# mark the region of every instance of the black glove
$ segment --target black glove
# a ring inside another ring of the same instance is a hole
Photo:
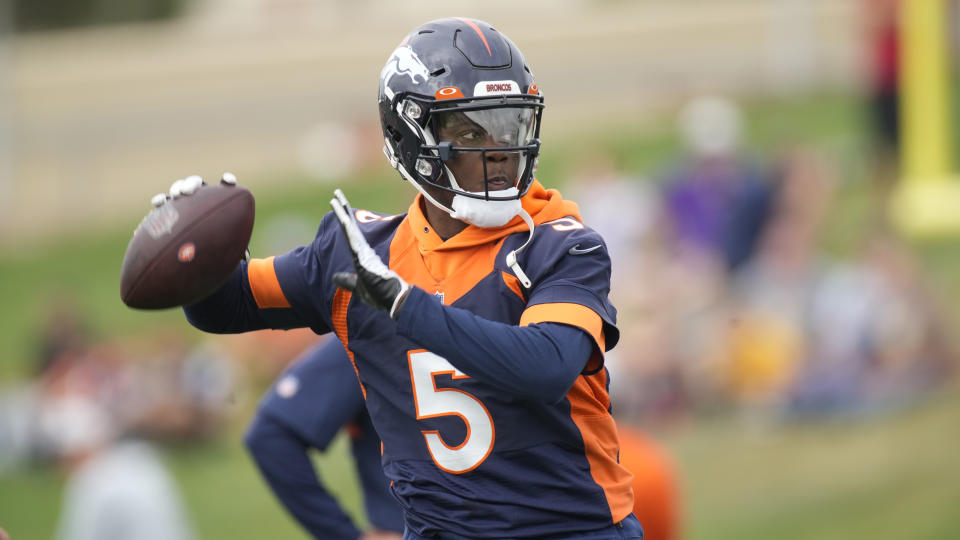
[[[387,311],[392,318],[396,318],[410,287],[398,274],[386,266],[369,245],[359,229],[353,212],[341,190],[336,189],[334,198],[330,202],[345,235],[352,253],[356,273],[342,272],[335,273],[332,278],[335,285],[355,292],[364,303],[381,310]]]

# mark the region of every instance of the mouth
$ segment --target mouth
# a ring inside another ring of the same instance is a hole
[[[505,189],[510,187],[510,182],[506,176],[495,176],[497,177],[488,178],[486,183],[488,191],[496,191]]]

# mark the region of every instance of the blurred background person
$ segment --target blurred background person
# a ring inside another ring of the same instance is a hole
[[[664,205],[669,232],[677,249],[691,263],[708,267],[717,266],[720,273],[735,269],[751,256],[768,214],[774,190],[762,165],[742,147],[743,119],[738,105],[728,99],[717,96],[700,96],[689,101],[679,113],[678,126],[683,138],[685,153],[663,179]]]
[[[52,367],[45,373],[39,407],[38,425],[48,452],[68,475],[56,536],[57,540],[98,540],[109,538],[155,540],[188,540],[194,537],[176,483],[157,452],[148,442],[138,439],[130,433],[132,427],[111,411],[109,404],[116,406],[117,381],[114,374],[117,366],[108,356],[115,353],[101,346],[67,365]]]
[[[900,0],[863,0],[866,23],[866,47],[869,60],[867,81],[867,102],[872,166],[872,173],[879,188],[878,193],[885,195],[899,175],[900,141],[900,24],[899,20]],[[876,203],[885,201],[884,197]]]
[[[733,399],[755,418],[830,417],[866,414],[902,407],[946,380],[956,357],[944,334],[945,316],[924,287],[924,278],[914,258],[894,236],[880,227],[866,233],[852,257],[829,255],[820,245],[836,188],[837,174],[821,151],[802,146],[787,151],[780,164],[780,188],[768,228],[763,233],[757,255],[735,274],[731,296],[732,322],[728,335],[726,379]]]
[[[262,400],[245,436],[246,447],[267,483],[286,510],[315,538],[333,540],[401,540],[404,527],[402,512],[390,492],[390,486],[381,468],[381,443],[370,419],[351,359],[337,338],[324,338],[307,350],[280,375]],[[360,481],[366,515],[372,528],[363,533],[323,485],[309,455],[312,448],[324,452],[342,429],[349,435],[352,458]]]

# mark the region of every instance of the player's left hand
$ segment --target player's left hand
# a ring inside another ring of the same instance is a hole
[[[340,272],[334,274],[333,281],[336,285],[356,293],[361,300],[371,306],[389,313],[390,317],[395,318],[411,287],[395,272],[386,266],[370,246],[357,225],[353,211],[342,191],[337,188],[334,198],[330,202],[348,242],[353,258],[356,273]]]

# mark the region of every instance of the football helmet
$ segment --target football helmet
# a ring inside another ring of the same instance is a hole
[[[496,214],[497,201],[512,201],[510,208],[519,208],[519,200],[529,188],[540,147],[539,130],[544,101],[522,54],[512,41],[485,22],[462,18],[448,18],[428,22],[413,30],[392,53],[380,74],[378,103],[385,144],[384,152],[393,167],[432,202],[452,215],[481,226],[496,226],[517,214],[512,209],[484,223],[480,216],[484,212]],[[440,204],[423,186],[432,186],[454,194],[451,205]],[[472,172],[457,177],[453,170]]]

